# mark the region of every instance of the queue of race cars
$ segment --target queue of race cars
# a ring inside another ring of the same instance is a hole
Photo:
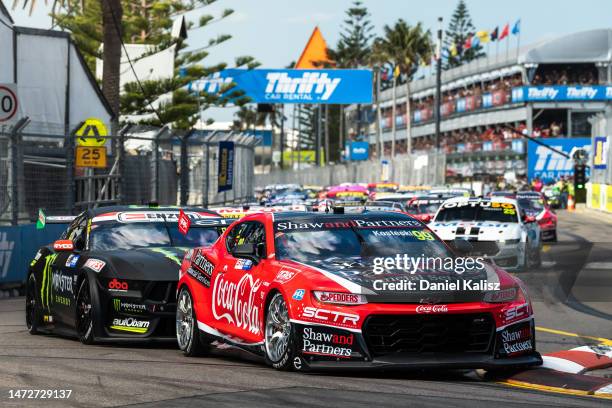
[[[538,365],[542,360],[535,346],[535,326],[530,299],[519,277],[507,273],[540,266],[542,240],[556,240],[556,216],[543,194],[530,192],[495,192],[489,197],[474,197],[469,189],[402,186],[393,183],[347,184],[330,187],[287,185],[265,187],[253,203],[207,209],[148,206],[98,207],[74,217],[57,217],[57,222],[69,223],[66,230],[54,243],[39,249],[29,267],[26,284],[26,322],[30,334],[53,333],[77,338],[84,343],[174,340],[186,356],[204,355],[217,344],[227,344],[255,353],[276,369],[311,370],[337,368],[482,368],[491,370]],[[462,259],[484,260],[477,269],[458,271],[458,260]],[[389,262],[411,256],[420,259],[411,270]],[[452,266],[437,264],[429,266],[428,259],[448,260]]]

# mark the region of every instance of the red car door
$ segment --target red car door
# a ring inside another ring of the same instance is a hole
[[[262,264],[266,261],[265,234],[264,223],[257,221],[248,221],[232,226],[226,237],[223,260],[219,268],[216,268],[211,284],[211,290],[210,309],[213,326],[223,334],[245,343],[257,343],[263,338],[263,305],[265,297],[262,275],[263,268]],[[239,258],[232,255],[232,249],[241,244],[254,244],[257,249],[258,259]]]

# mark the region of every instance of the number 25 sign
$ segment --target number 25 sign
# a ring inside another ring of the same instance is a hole
[[[18,104],[16,93],[16,87],[11,84],[0,84],[0,123],[5,122],[13,118],[17,112]]]

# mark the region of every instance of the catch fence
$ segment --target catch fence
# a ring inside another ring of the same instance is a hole
[[[253,196],[254,147],[257,142],[255,138],[239,133],[228,132],[178,131],[165,127],[160,128],[140,125],[127,125],[112,135],[100,139],[101,148],[106,154],[106,165],[100,168],[77,166],[77,154],[84,155],[75,133],[81,124],[68,129],[61,125],[36,122],[24,118],[9,126],[0,124],[0,224],[16,224],[35,220],[40,207],[48,214],[76,214],[85,209],[104,205],[157,203],[161,205],[190,205],[201,206],[250,201]],[[227,191],[219,193],[217,184],[219,142],[233,142],[233,183]],[[98,149],[94,155],[98,160],[102,152]]]

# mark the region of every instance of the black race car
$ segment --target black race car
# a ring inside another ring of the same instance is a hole
[[[185,208],[184,212],[192,223],[185,236],[178,229],[179,209],[171,207],[154,207],[116,206],[88,210],[75,217],[56,242],[38,250],[28,269],[26,292],[26,322],[30,334],[49,332],[78,337],[80,341],[86,344],[108,340],[116,341],[127,340],[175,340],[176,287],[179,269],[184,253],[191,248],[212,244],[230,222],[214,212],[199,208]]]

